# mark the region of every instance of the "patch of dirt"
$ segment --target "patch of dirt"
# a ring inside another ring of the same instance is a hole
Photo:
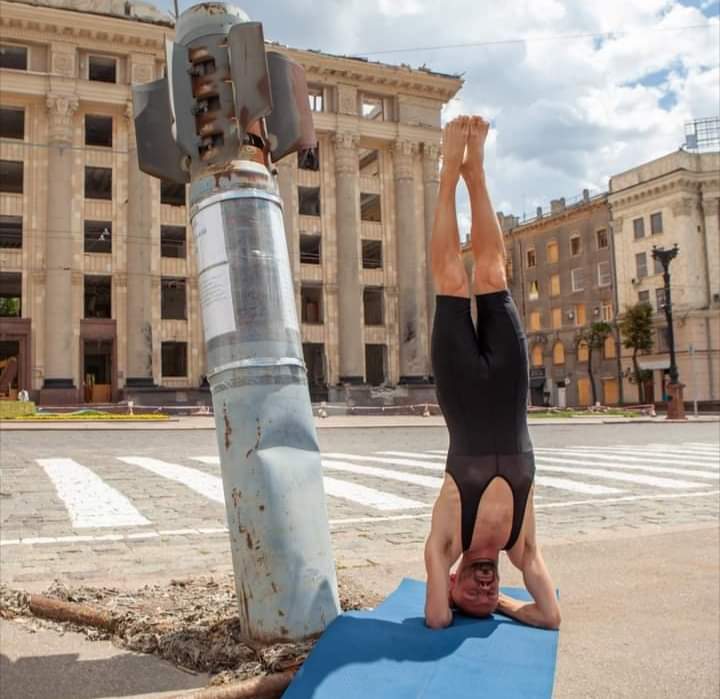
[[[118,622],[114,633],[90,627],[46,620],[33,616],[29,609],[29,594],[0,584],[0,617],[22,623],[27,629],[50,628],[62,632],[69,630],[80,632],[90,640],[110,640],[120,648],[156,655],[187,671],[210,673],[213,685],[296,668],[300,666],[312,649],[314,640],[261,646],[249,642],[241,636],[233,576],[221,578],[195,578],[171,581],[168,585],[145,586],[132,592],[112,588],[70,587],[56,580],[45,592],[47,596],[66,601],[87,604],[111,614]],[[372,608],[380,602],[379,597],[368,593],[345,581],[339,580],[340,605],[344,611]]]

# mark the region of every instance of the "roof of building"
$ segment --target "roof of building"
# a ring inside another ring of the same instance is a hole
[[[105,16],[173,27],[175,23],[174,17],[169,13],[160,10],[150,3],[139,0],[3,0],[9,2]],[[457,80],[462,80],[462,75],[447,74],[434,71],[424,65],[418,68],[414,68],[407,64],[393,65],[357,56],[327,53],[316,49],[301,49],[274,42],[267,42],[279,47],[304,51],[326,57],[360,62],[371,66],[409,72],[421,72],[433,77]]]

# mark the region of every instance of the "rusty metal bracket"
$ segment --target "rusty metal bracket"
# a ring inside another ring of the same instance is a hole
[[[313,122],[304,70],[299,64],[278,52],[268,51],[267,55],[273,104],[281,106],[277,108],[267,117],[266,121],[270,142],[272,159],[276,162],[291,153],[298,151],[316,147],[317,143]]]

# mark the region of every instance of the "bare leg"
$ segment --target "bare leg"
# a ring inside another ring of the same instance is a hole
[[[493,208],[486,185],[484,166],[484,147],[490,124],[480,117],[471,117],[466,156],[462,165],[461,172],[469,191],[471,207],[471,241],[475,266],[474,277],[475,293],[480,294],[490,293],[508,288],[505,270],[505,249],[502,231]]]
[[[455,200],[457,185],[460,175],[469,127],[469,117],[458,117],[445,126],[443,135],[442,150],[443,160],[437,202],[430,247],[432,270],[436,294],[464,297],[469,297],[469,285],[462,259]]]

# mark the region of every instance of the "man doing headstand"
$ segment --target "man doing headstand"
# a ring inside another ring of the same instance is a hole
[[[450,436],[444,481],[433,509],[431,527],[425,549],[427,584],[425,615],[427,625],[438,629],[452,624],[453,607],[466,614],[482,617],[497,611],[530,625],[554,629],[561,624],[554,587],[536,541],[533,500],[534,458],[527,423],[528,366],[526,337],[506,284],[504,239],[487,192],[483,159],[489,124],[479,117],[458,117],[447,125],[443,134],[441,176],[430,252],[437,299],[432,341],[432,361],[438,398]],[[461,174],[469,190],[471,206],[471,240],[474,263],[473,283],[477,306],[477,329],[473,325],[470,306],[470,287],[462,259],[455,205],[455,190]],[[521,570],[533,603],[518,602],[499,592],[498,560],[501,549],[506,551],[511,562]],[[449,572],[459,557],[460,562],[453,576]]]

